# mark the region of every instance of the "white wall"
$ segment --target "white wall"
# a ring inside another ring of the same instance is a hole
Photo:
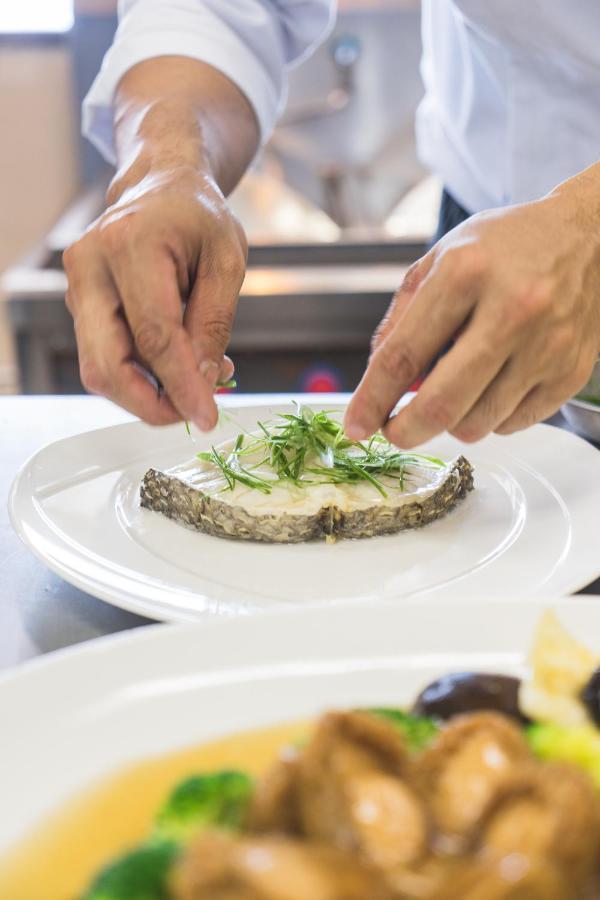
[[[56,44],[15,44],[0,45],[0,273],[41,239],[74,195],[79,183],[74,103],[72,94],[70,62],[67,50]],[[15,387],[14,359],[3,310],[0,303],[0,393]]]

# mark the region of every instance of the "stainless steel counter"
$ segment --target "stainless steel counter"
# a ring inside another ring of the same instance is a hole
[[[6,501],[13,478],[20,467],[30,455],[47,443],[82,431],[128,421],[131,416],[103,399],[84,396],[58,397],[21,397],[0,397],[0,669],[6,669],[24,660],[95,637],[147,624],[147,620],[114,608],[76,589],[53,574],[23,547],[9,525]],[[223,397],[224,405],[254,402],[251,395]],[[600,579],[585,590],[590,593],[600,593]]]

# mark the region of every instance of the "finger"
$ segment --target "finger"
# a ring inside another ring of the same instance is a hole
[[[345,430],[352,439],[364,439],[382,427],[399,399],[442,350],[465,321],[475,302],[473,290],[449,290],[444,275],[444,269],[436,263],[419,287],[405,313],[373,355],[348,408],[345,419]]]
[[[527,361],[518,355],[510,358],[496,378],[485,389],[478,400],[463,418],[448,430],[457,438],[468,443],[478,441],[493,431],[511,415],[537,383],[538,377],[536,372],[528,370]]]
[[[496,434],[508,435],[531,426],[547,418],[556,413],[565,398],[560,388],[553,386],[537,385],[530,390],[507,418],[494,428]]]
[[[483,397],[504,366],[510,351],[509,344],[498,340],[487,323],[480,323],[476,319],[470,323],[449,352],[442,357],[425,380],[413,400],[388,421],[383,430],[386,437],[393,443],[408,449],[425,442],[443,431],[450,431],[458,437],[468,440],[468,434],[464,437],[453,429],[467,417],[472,409],[479,406]]]
[[[113,343],[113,358],[107,367],[100,361],[95,361],[92,353],[88,352],[85,338],[81,338],[82,330],[81,318],[79,318],[76,333],[81,347],[80,354],[80,367],[82,382],[89,392],[105,396],[123,408],[150,424],[160,426],[171,424],[181,420],[181,416],[172,404],[167,396],[157,391],[155,386],[132,359],[128,358],[127,348],[132,348],[132,342],[127,330],[118,320],[114,320],[116,327],[112,335],[106,322],[106,333],[111,336]]]
[[[210,430],[216,423],[218,414],[214,398],[214,389],[219,374],[211,371],[200,371],[189,337],[182,324],[183,314],[176,269],[172,257],[161,247],[145,247],[145,252],[134,257],[132,252],[138,249],[131,243],[126,245],[111,258],[111,267],[136,349],[145,364],[158,378],[171,402],[182,418],[193,421],[201,430]]]
[[[232,228],[231,234],[214,245],[203,249],[201,259],[196,278],[184,316],[184,326],[189,336],[196,358],[201,369],[215,373],[215,383],[219,380],[227,380],[230,376],[224,355],[229,343],[240,291],[244,279],[246,259],[245,248],[240,245],[237,235]]]
[[[374,333],[371,345],[372,352],[374,352],[388,336],[395,325],[402,316],[412,301],[417,290],[431,269],[436,256],[433,250],[425,256],[411,265],[407,271],[400,288],[396,292],[382,321]]]
[[[165,425],[178,421],[180,417],[167,398],[158,396],[157,392],[132,361],[133,342],[126,324],[119,314],[119,300],[107,272],[99,265],[90,260],[75,273],[71,271],[67,303],[73,316],[79,356],[82,383],[89,392],[105,396],[150,424]]]
[[[539,329],[533,334],[525,332],[507,364],[469,412],[452,430],[453,435],[468,442],[477,440],[502,427],[508,421],[512,430],[517,430],[554,413],[568,397],[577,392],[585,382],[596,357],[595,348],[583,349],[559,333]]]

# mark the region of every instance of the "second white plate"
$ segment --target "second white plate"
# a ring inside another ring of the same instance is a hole
[[[399,601],[431,594],[468,598],[572,592],[595,578],[600,570],[598,529],[600,502],[600,453],[567,431],[540,425],[508,438],[492,436],[476,445],[466,446],[446,435],[427,444],[427,451],[447,459],[463,452],[475,466],[476,490],[445,518],[419,531],[336,544],[270,545],[229,541],[192,532],[139,506],[139,484],[147,467],[166,468],[189,458],[196,450],[217,443],[290,406],[264,405],[230,409],[215,433],[192,444],[181,425],[159,431],[136,422],[87,433],[47,446],[27,463],[14,484],[10,500],[11,520],[24,542],[58,574],[88,592],[117,605],[162,620],[192,620],[211,615],[244,614],[276,606],[382,600]]]
[[[37,660],[0,679],[0,708],[2,712],[2,765],[0,769],[0,855],[82,788],[132,763],[248,729],[307,719],[329,708],[411,705],[418,691],[431,680],[449,672],[482,671],[521,675],[537,623],[546,604],[542,598],[531,600],[504,598],[484,605],[425,599],[406,616],[400,609],[387,606],[314,609],[307,613],[290,612],[200,625],[140,629],[102,639]],[[570,633],[600,650],[600,598],[572,598],[552,604]],[[24,895],[9,900],[34,900]]]

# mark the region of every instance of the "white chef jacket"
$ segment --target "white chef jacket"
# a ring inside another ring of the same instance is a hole
[[[422,160],[439,175],[450,192],[471,212],[539,197],[570,176],[600,159],[600,0],[422,0],[424,50],[422,68],[426,92],[417,114],[417,140]],[[286,69],[302,60],[326,35],[333,22],[335,0],[119,0],[120,23],[115,40],[84,103],[84,132],[109,160],[114,161],[111,102],[118,81],[131,66],[150,57],[175,54],[201,59],[225,73],[244,93],[256,111],[263,139],[267,139],[284,104]]]

